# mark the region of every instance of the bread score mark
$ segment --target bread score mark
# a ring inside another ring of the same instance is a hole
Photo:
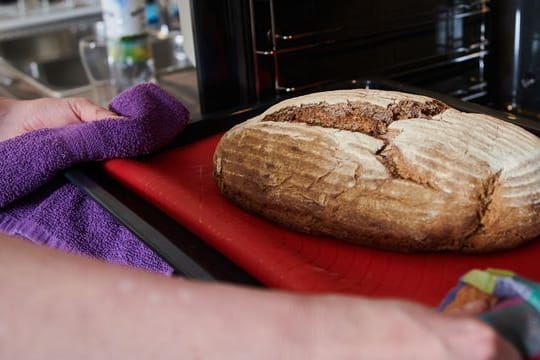
[[[446,110],[448,106],[440,101],[434,100],[423,102],[408,100],[400,100],[385,107],[361,101],[350,101],[342,103],[330,104],[323,102],[315,104],[301,104],[297,106],[288,106],[265,116],[261,121],[288,122],[304,123],[310,125],[363,133],[384,141],[384,146],[375,153],[380,162],[387,168],[392,177],[410,181],[429,187],[435,190],[439,190],[431,181],[414,176],[414,172],[400,167],[393,157],[400,156],[399,151],[391,147],[391,143],[385,135],[390,124],[395,121],[420,118],[429,120]]]
[[[386,108],[366,102],[357,101],[332,104],[322,102],[315,104],[302,104],[298,106],[288,106],[265,116],[261,121],[288,122],[294,122],[323,127],[364,133],[371,136],[378,137],[385,134],[389,125],[395,121],[417,118],[430,119],[434,116],[439,114],[449,107],[443,103],[434,99],[424,103],[408,100],[402,100],[390,105]]]

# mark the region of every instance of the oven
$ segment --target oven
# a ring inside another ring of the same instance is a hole
[[[150,157],[110,161],[103,164],[86,164],[65,172],[67,178],[103,206],[161,256],[180,274],[192,278],[303,291],[331,291],[380,296],[399,296],[434,305],[463,272],[474,267],[510,267],[519,272],[531,274],[540,248],[538,244],[512,252],[475,257],[452,254],[417,255],[382,252],[326,239],[308,238],[278,227],[240,210],[220,197],[212,177],[212,152],[221,134],[236,124],[258,114],[280,99],[313,91],[347,88],[369,88],[417,93],[437,98],[460,111],[485,113],[516,124],[540,136],[540,125],[535,120],[494,109],[495,101],[490,90],[495,85],[488,74],[498,67],[492,56],[493,1],[385,1],[335,1],[330,4],[319,0],[258,0],[190,1],[194,51],[202,114],[168,147]],[[408,291],[417,288],[416,279],[422,279],[425,291]],[[156,176],[154,180],[141,174],[141,168]],[[414,286],[403,286],[405,279],[414,279]],[[161,202],[155,200],[158,195],[164,196]]]

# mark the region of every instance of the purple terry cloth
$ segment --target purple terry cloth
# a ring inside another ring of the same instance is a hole
[[[114,98],[110,105],[110,110],[126,118],[118,119],[107,119],[71,125],[61,128],[33,131],[0,143],[0,231],[25,238],[37,243],[71,252],[88,255],[114,263],[127,265],[165,274],[173,272],[170,266],[145,245],[113,216],[96,203],[87,195],[59,175],[61,171],[77,163],[135,156],[151,153],[169,142],[184,129],[189,119],[189,112],[181,103],[155,84],[141,84],[126,90]]]

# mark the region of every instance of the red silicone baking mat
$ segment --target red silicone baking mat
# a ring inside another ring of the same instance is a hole
[[[105,169],[109,174],[154,204],[184,226],[212,245],[233,261],[267,286],[292,290],[312,292],[328,291],[376,296],[400,297],[435,305],[456,282],[461,274],[473,268],[496,267],[510,269],[533,279],[540,280],[540,242],[535,243],[510,251],[480,256],[449,254],[405,254],[371,249],[327,238],[309,236],[291,231],[248,213],[230,203],[221,196],[212,178],[212,156],[220,136],[213,136],[192,144],[176,148],[144,160],[114,160],[106,162]]]

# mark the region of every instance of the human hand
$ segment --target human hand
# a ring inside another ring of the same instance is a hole
[[[318,351],[324,355],[312,358],[324,358],[415,359],[521,359],[519,352],[509,343],[497,334],[495,330],[479,320],[461,315],[457,317],[438,313],[431,309],[418,304],[403,301],[354,299],[335,297],[328,297],[322,300],[316,300],[315,307],[316,331],[319,338]]]
[[[64,98],[60,99],[52,98],[45,98],[33,100],[19,100],[4,98],[0,98],[0,141],[6,140],[13,137],[21,135],[27,132],[44,128],[57,128],[72,124],[97,120],[114,117],[118,118],[119,116],[107,110],[92,103],[88,100],[84,98]]]
[[[458,316],[477,316],[484,312],[491,310],[497,303],[497,299],[494,295],[486,293],[476,288],[476,287],[466,284],[460,288],[454,296],[453,300],[445,306],[442,312],[449,315]]]

